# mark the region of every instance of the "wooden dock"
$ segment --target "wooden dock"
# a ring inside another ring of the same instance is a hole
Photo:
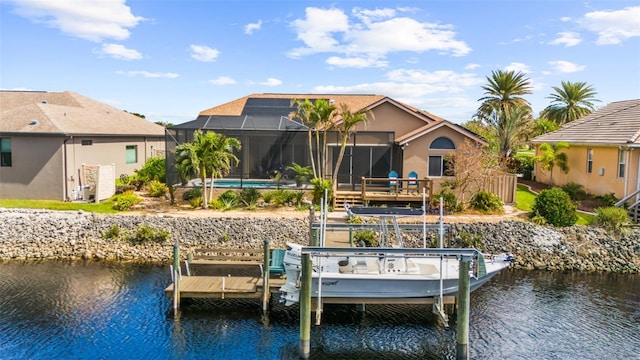
[[[261,277],[237,276],[183,276],[180,280],[180,289],[179,293],[181,299],[190,298],[206,298],[219,299],[242,298],[262,298],[263,294],[264,282]],[[269,280],[270,293],[276,291],[285,283],[285,279],[273,278]],[[172,284],[165,289],[165,295],[169,297],[173,297],[174,285]]]

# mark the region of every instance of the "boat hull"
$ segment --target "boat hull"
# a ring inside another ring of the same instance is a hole
[[[312,278],[312,296],[316,297],[321,293],[321,297],[342,298],[417,298],[434,297],[440,295],[440,279],[435,279],[421,278],[418,276],[411,276],[401,277],[397,276],[385,278],[380,276],[371,277],[333,276],[329,274],[323,274],[321,280],[317,277]],[[442,295],[453,295],[457,294],[458,288],[458,278],[454,279],[443,279],[442,284]],[[473,278],[470,279],[470,290],[473,291],[491,279],[496,274],[494,273],[479,279]],[[320,292],[318,288],[318,282],[321,281],[322,285]]]

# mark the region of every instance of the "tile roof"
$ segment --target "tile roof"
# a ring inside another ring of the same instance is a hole
[[[80,135],[119,135],[164,136],[164,127],[126,112],[70,91],[58,92],[23,91],[0,91],[0,133],[49,134]]]
[[[532,140],[533,143],[553,143],[563,141],[572,144],[588,144],[608,146],[616,146],[630,144],[640,144],[640,99],[613,102],[583,118],[571,122],[566,124],[557,131],[541,135]]]

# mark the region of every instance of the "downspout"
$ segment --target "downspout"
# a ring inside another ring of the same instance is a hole
[[[68,201],[70,200],[69,196],[68,185],[68,167],[67,169],[68,163],[67,159],[68,155],[67,146],[67,141],[72,140],[74,136],[70,136],[70,137],[65,138],[63,142],[63,177],[64,181],[63,194],[63,201]]]
[[[630,162],[631,149],[627,147],[626,152],[626,157],[625,162],[626,164],[624,178],[624,185],[623,198],[625,198],[628,194],[628,178],[629,174]]]

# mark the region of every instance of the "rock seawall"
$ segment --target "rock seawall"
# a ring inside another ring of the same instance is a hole
[[[173,243],[179,242],[183,251],[201,247],[246,248],[262,248],[263,240],[269,239],[272,247],[284,247],[287,242],[307,243],[309,231],[309,222],[307,218],[265,218],[179,217],[155,215],[145,216],[123,215],[107,215],[77,212],[17,209],[0,209],[0,260],[79,259],[152,261],[169,261],[172,255]],[[620,237],[614,236],[599,228],[580,226],[564,228],[553,228],[520,221],[505,221],[493,223],[475,223],[451,224],[451,237],[455,239],[461,236],[478,238],[487,253],[512,252],[516,257],[514,268],[558,270],[601,271],[627,273],[640,273],[640,231],[635,231]],[[133,232],[142,224],[160,230],[166,230],[170,235],[166,241],[135,243],[119,239],[105,239],[102,234],[115,225],[124,231]],[[421,244],[423,240],[409,239],[407,246],[413,242]]]

